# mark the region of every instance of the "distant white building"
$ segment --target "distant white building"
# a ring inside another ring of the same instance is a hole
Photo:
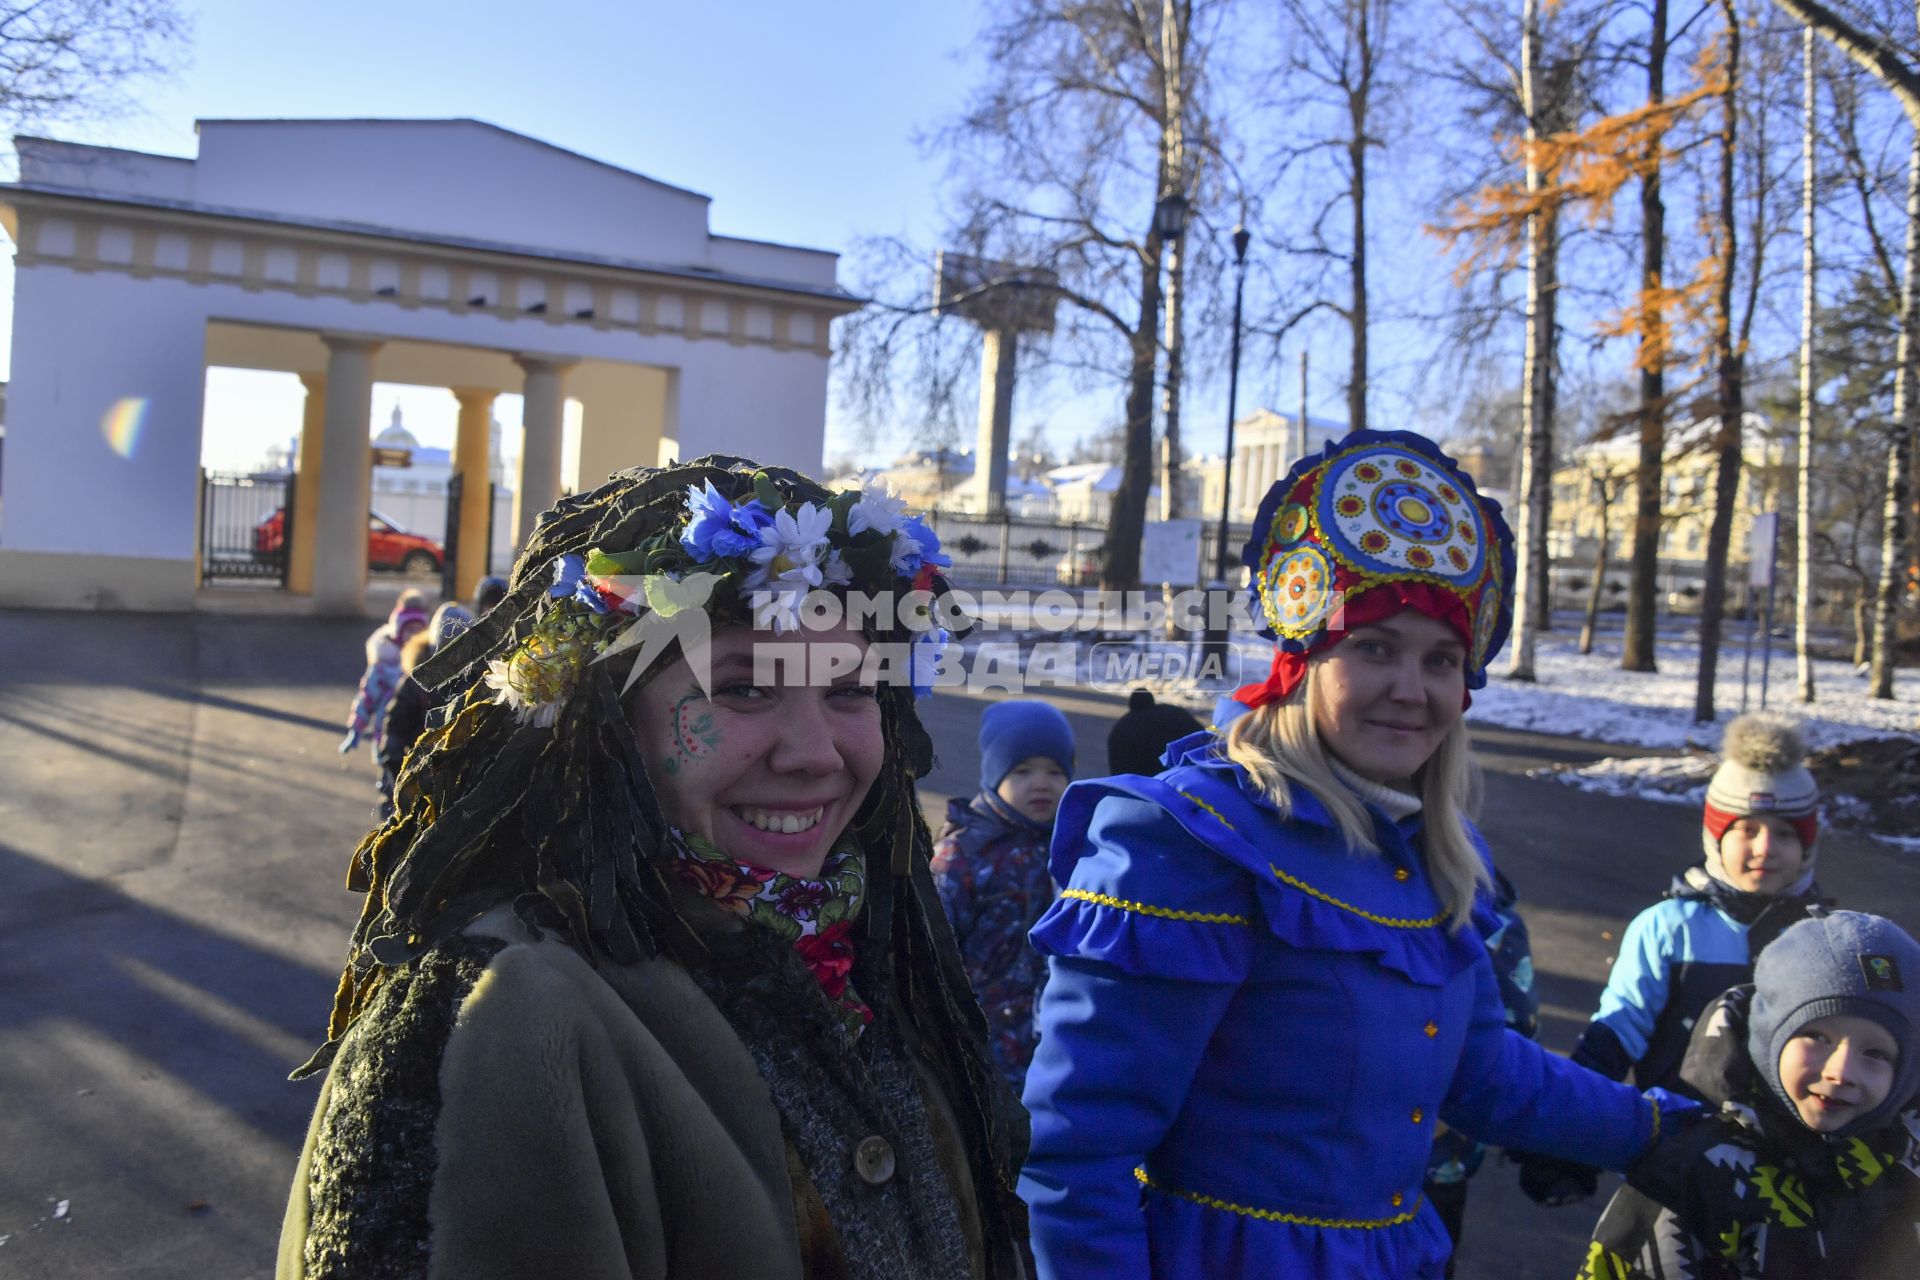
[[[1328,442],[1344,437],[1350,429],[1345,422],[1308,417],[1302,434],[1299,414],[1282,414],[1263,407],[1235,421],[1231,519],[1236,523],[1253,521],[1260,503],[1273,484],[1282,479],[1302,456],[1317,456]],[[1222,485],[1226,470],[1221,455],[1216,454],[1200,460],[1199,509],[1188,514],[1216,520],[1222,507]]]
[[[939,448],[918,451],[900,456],[886,467],[865,468],[852,475],[837,477],[829,484],[843,488],[882,483],[906,502],[909,510],[954,513],[976,513],[982,510],[982,497],[974,480],[976,467],[974,451]],[[1006,482],[1005,509],[1013,518],[1046,519],[1055,515],[1055,496],[1051,485],[1041,479],[1027,479],[1010,467]]]
[[[205,369],[220,366],[299,373],[307,388],[286,586],[324,612],[360,613],[365,595],[371,387],[377,380],[446,388],[461,406],[452,466],[482,477],[493,398],[516,392],[526,404],[511,529],[516,541],[563,491],[590,488],[619,468],[720,451],[817,472],[822,460],[832,320],[860,305],[836,283],[836,254],[714,234],[707,197],[475,120],[201,120],[195,157],[164,156],[18,137],[19,181],[0,184],[0,224],[17,247],[8,431],[0,506],[0,605],[192,609],[204,554],[198,510]],[[477,578],[488,510],[479,483],[467,483],[455,587],[464,596]]]

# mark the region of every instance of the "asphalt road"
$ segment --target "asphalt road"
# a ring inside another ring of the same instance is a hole
[[[317,1087],[284,1079],[318,1045],[357,900],[342,888],[347,854],[368,823],[374,773],[364,750],[349,759],[335,753],[370,624],[223,616],[128,617],[0,611],[0,924],[0,1278],[88,1280],[105,1277],[239,1278],[270,1275],[285,1189]],[[1605,754],[1578,740],[1492,732],[1481,735],[1489,777],[1484,828],[1520,892],[1533,935],[1550,1044],[1569,1048],[1592,1005],[1622,924],[1697,853],[1697,818],[1689,809],[1587,795],[1520,775],[1531,764]],[[1518,1196],[1511,1168],[1492,1162],[1476,1181],[1461,1277],[1509,1280],[1570,1276],[1597,1205],[1542,1211]],[[1871,843],[1836,837],[1823,844],[1823,880],[1838,897],[1920,927],[1920,875],[1912,861]],[[941,693],[926,708],[941,760],[922,793],[931,817],[975,786],[977,701]],[[1082,777],[1100,773],[1117,698],[1077,694],[1058,697],[1080,736]]]

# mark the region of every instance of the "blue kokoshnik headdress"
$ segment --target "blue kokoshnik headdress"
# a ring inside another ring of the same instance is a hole
[[[1235,698],[1251,707],[1286,697],[1304,677],[1307,655],[1339,640],[1353,628],[1411,607],[1451,625],[1468,647],[1464,673],[1469,690],[1485,686],[1487,665],[1505,643],[1512,621],[1513,537],[1497,502],[1478,493],[1472,478],[1430,440],[1412,432],[1361,430],[1328,444],[1320,456],[1301,459],[1264,497],[1243,554],[1262,633],[1278,646],[1269,679],[1240,689]]]

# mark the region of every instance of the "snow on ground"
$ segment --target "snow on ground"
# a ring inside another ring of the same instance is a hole
[[[1586,791],[1611,796],[1626,796],[1687,805],[1704,805],[1706,787],[1719,759],[1706,753],[1680,756],[1610,757],[1582,767],[1557,766],[1530,770],[1528,775],[1562,782]]]
[[[1580,656],[1573,636],[1555,632],[1541,637],[1536,648],[1536,684],[1509,681],[1503,676],[1506,654],[1498,658],[1486,688],[1474,694],[1468,721],[1653,749],[1702,748],[1716,751],[1725,724],[1740,713],[1742,650],[1738,644],[1722,649],[1716,685],[1717,722],[1709,727],[1692,723],[1698,646],[1679,640],[1657,644],[1658,673],[1621,671],[1619,638],[1597,641],[1592,655]],[[1811,750],[1861,738],[1920,735],[1920,670],[1897,671],[1894,701],[1869,698],[1867,680],[1845,662],[1815,661],[1815,702],[1810,707],[1796,701],[1792,652],[1775,650],[1767,706],[1803,719]],[[1753,654],[1748,691],[1749,710],[1759,707],[1761,654]]]
[[[1696,726],[1692,720],[1697,645],[1683,635],[1663,639],[1657,646],[1658,673],[1630,673],[1619,669],[1619,637],[1597,641],[1593,654],[1581,656],[1571,633],[1541,636],[1536,648],[1536,683],[1507,681],[1503,654],[1486,688],[1474,693],[1469,722],[1577,737],[1619,746],[1627,753],[1654,751],[1680,754],[1622,754],[1581,767],[1559,766],[1532,771],[1534,775],[1593,792],[1695,806],[1702,804],[1725,725],[1740,713],[1742,649],[1737,645],[1722,652],[1716,694],[1719,713],[1714,725]],[[1160,700],[1185,705],[1205,718],[1219,694],[1265,676],[1272,648],[1256,636],[1237,633],[1228,668],[1196,682],[1200,646],[1138,634],[1084,634],[987,628],[962,640],[968,674],[980,680],[997,667],[982,650],[994,645],[1014,660],[997,668],[1017,683],[1023,666],[1030,677],[1045,669],[1041,683],[1076,685],[1121,694],[1132,688],[1149,687]],[[1920,738],[1920,670],[1898,671],[1893,702],[1869,698],[1866,679],[1845,662],[1815,662],[1816,702],[1809,707],[1796,702],[1791,652],[1774,652],[1768,706],[1802,719],[1811,750],[1871,738]],[[1827,819],[1854,830],[1873,827],[1871,807],[1850,794],[1826,796]],[[1750,673],[1749,708],[1759,707],[1760,655],[1755,653]],[[1878,838],[1920,852],[1920,838],[1873,831]]]

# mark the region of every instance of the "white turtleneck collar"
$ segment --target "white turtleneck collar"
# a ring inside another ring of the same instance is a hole
[[[1422,810],[1422,801],[1418,796],[1366,778],[1354,771],[1329,752],[1328,761],[1336,777],[1365,801],[1384,811],[1390,819],[1396,823]]]

